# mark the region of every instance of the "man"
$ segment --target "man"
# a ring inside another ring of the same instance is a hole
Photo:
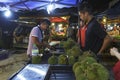
[[[90,50],[98,55],[99,55],[104,51],[111,41],[111,39],[106,32],[97,21],[94,17],[92,11],[93,13],[91,6],[89,4],[85,3],[81,4],[80,3],[79,9],[79,13],[80,19],[81,19],[85,22],[85,26],[81,28],[81,31],[80,36],[81,34],[80,38],[81,36],[80,40],[81,38],[80,43],[81,48],[83,51],[87,51]]]
[[[40,49],[43,47],[49,47],[50,49],[50,46],[49,45],[44,43],[43,40],[43,31],[45,31],[48,27],[49,29],[49,27],[51,23],[49,20],[45,19],[44,19],[39,23],[41,24],[37,26],[32,29],[29,37],[29,42],[27,51],[27,55],[30,56],[34,55],[39,54]]]

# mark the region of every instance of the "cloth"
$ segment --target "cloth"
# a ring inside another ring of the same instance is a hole
[[[115,80],[120,80],[120,61],[118,61],[113,68],[113,72],[115,77]]]
[[[81,36],[81,40],[82,40],[86,41],[85,42],[84,48],[81,47],[82,50],[85,51],[91,50],[93,52],[97,54],[101,47],[103,43],[103,41],[107,34],[108,33],[104,30],[103,29],[101,26],[101,24],[99,22],[98,23],[94,17],[87,25],[87,29],[84,35],[85,35],[85,40],[83,39],[82,38]]]
[[[42,35],[42,34],[39,28],[37,27],[39,26],[37,26],[33,28],[30,33],[28,46],[27,53],[27,55],[32,55],[34,53],[38,53],[38,49],[36,45],[35,47],[35,45],[32,41],[32,36],[37,37],[39,41],[40,42],[41,42],[43,38]]]
[[[84,48],[85,47],[86,35],[85,37],[86,34],[87,26],[83,27],[82,27],[80,31],[79,35],[81,35],[81,41],[80,39],[81,47]]]

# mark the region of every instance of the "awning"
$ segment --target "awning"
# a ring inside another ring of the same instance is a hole
[[[50,20],[52,22],[68,22],[68,21],[60,17],[51,17]]]

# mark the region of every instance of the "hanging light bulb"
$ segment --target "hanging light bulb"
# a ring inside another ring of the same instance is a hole
[[[49,15],[50,13],[51,12],[55,9],[55,4],[54,3],[50,3],[47,7],[47,11]]]
[[[6,10],[4,14],[6,17],[10,17],[11,15],[11,11],[10,10]]]

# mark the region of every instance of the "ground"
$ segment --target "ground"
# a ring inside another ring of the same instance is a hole
[[[5,59],[0,61],[0,80],[7,80],[14,74],[18,71],[23,67],[25,66],[27,62],[26,62],[28,59],[26,55],[26,52],[25,51],[21,51],[18,53],[19,52],[11,54],[10,54],[9,58]]]

